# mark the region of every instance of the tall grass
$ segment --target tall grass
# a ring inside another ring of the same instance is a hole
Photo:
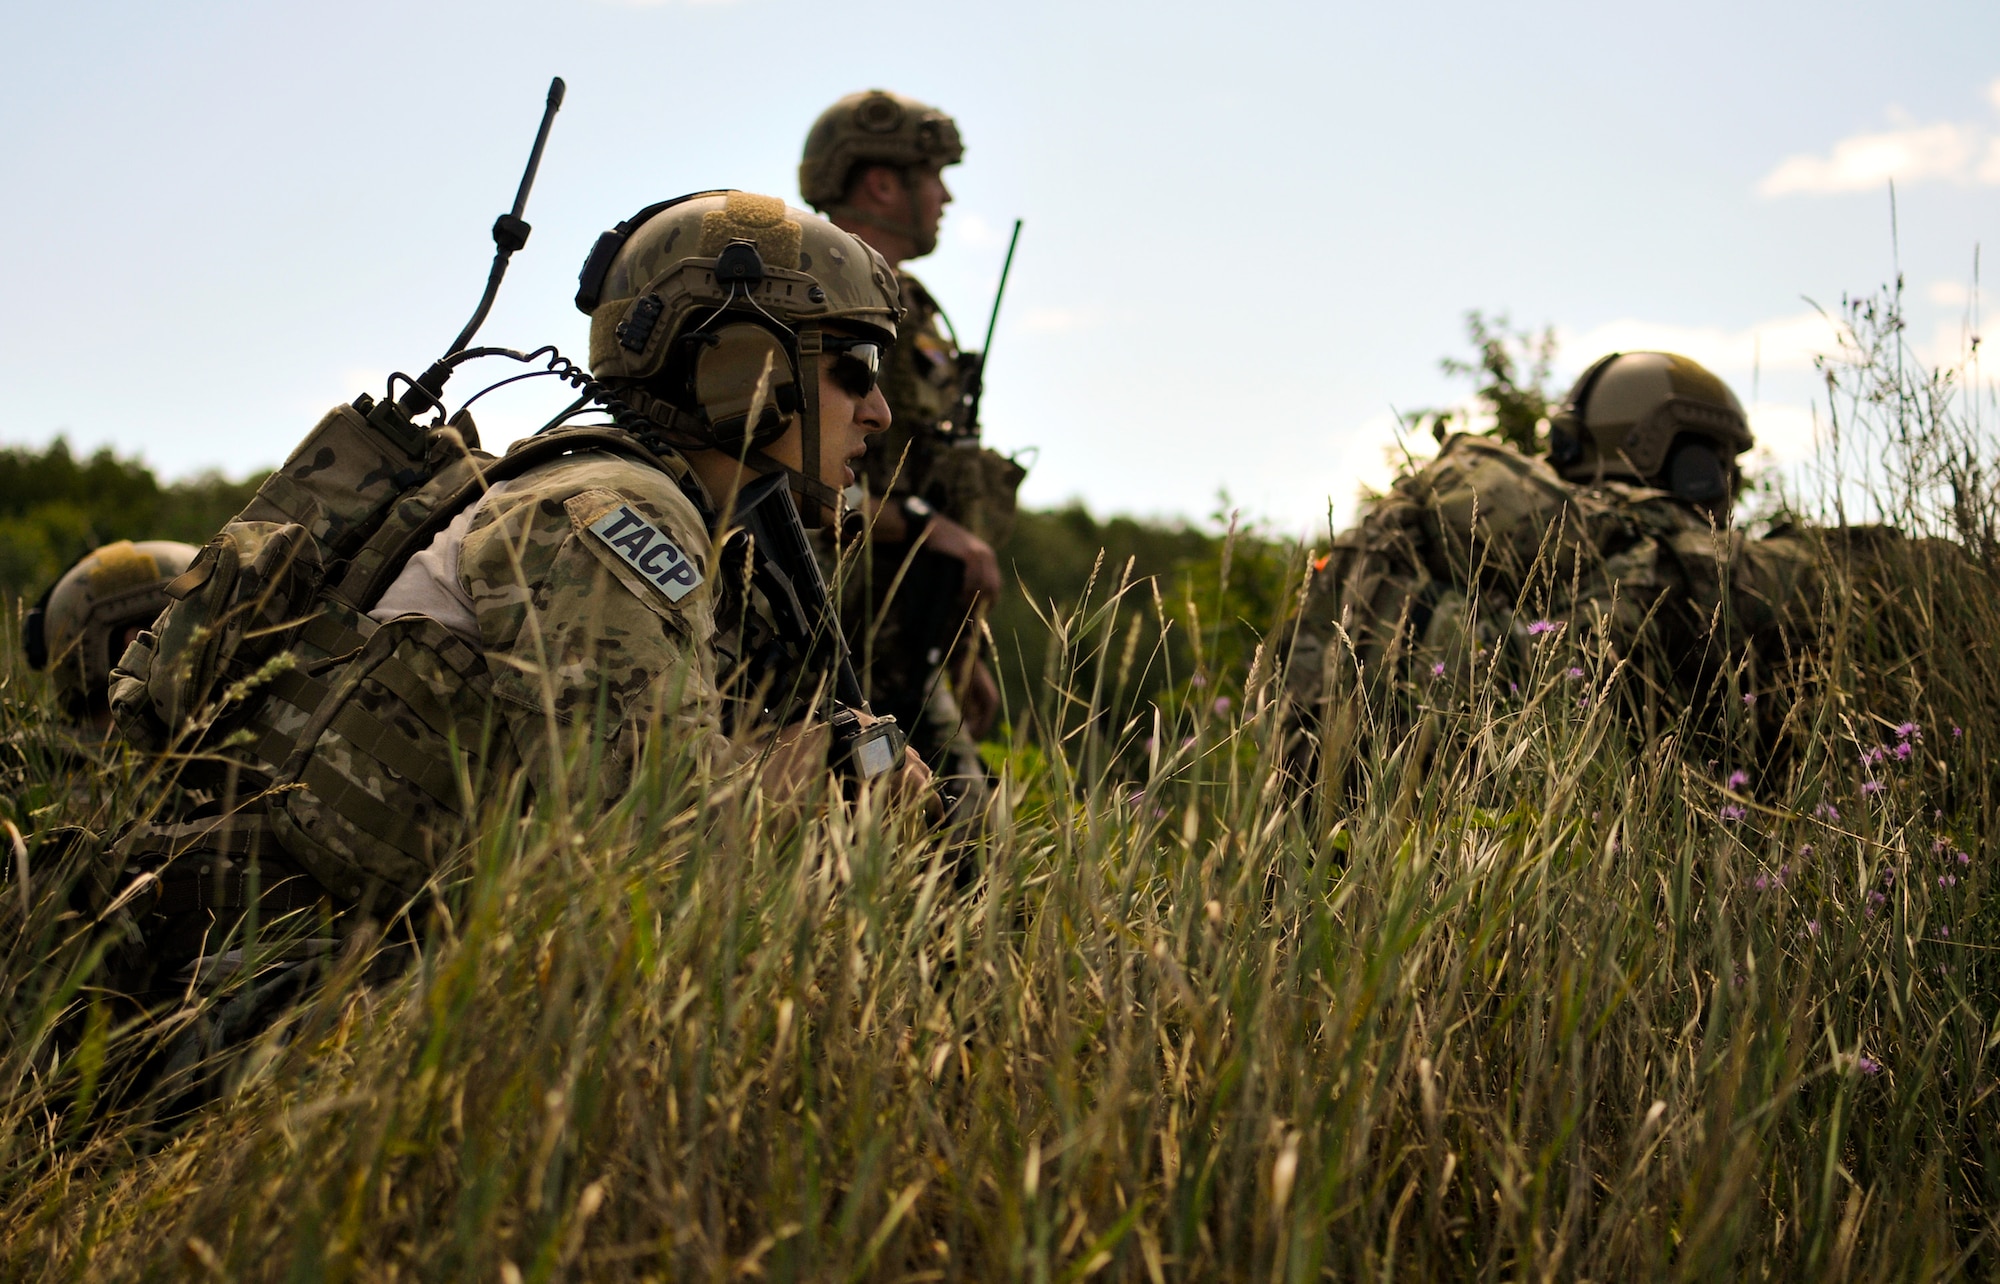
[[[1954,385],[1885,371],[1881,312],[1853,310],[1854,360],[1830,369],[1844,448],[1893,465],[1861,481],[1879,517],[1972,551],[1913,541],[1837,567],[1811,654],[1787,678],[1782,721],[1731,715],[1640,743],[1584,654],[1553,640],[1517,693],[1469,685],[1414,693],[1430,731],[1368,741],[1352,798],[1290,788],[1279,763],[1281,615],[1257,621],[1268,643],[1224,679],[1215,649],[1236,622],[1199,603],[1166,604],[1106,566],[1077,605],[1049,617],[1050,658],[1001,760],[1002,805],[990,838],[958,854],[866,804],[805,825],[688,779],[665,745],[623,801],[493,818],[407,970],[367,985],[356,943],[316,998],[235,1061],[222,1098],[187,1120],[149,1124],[95,1084],[144,1028],[120,1026],[88,984],[91,933],[50,875],[27,888],[30,925],[0,962],[8,1025],[0,1103],[0,1275],[11,1277],[940,1279],[1691,1278],[1938,1279],[1996,1271],[1999,1014],[1989,902],[2000,727],[1989,436]],[[1173,651],[1138,647],[1134,619],[1174,634],[1219,685],[1123,720],[1121,699]],[[8,732],[33,739],[43,716],[14,701]]]

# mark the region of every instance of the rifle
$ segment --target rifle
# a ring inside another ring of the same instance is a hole
[[[738,493],[733,518],[753,539],[752,577],[769,604],[778,627],[792,641],[807,669],[831,668],[833,705],[828,719],[833,740],[828,761],[844,778],[871,780],[897,768],[903,759],[904,737],[893,716],[863,726],[858,714],[872,714],[855,670],[784,473],[772,473],[746,486]]]
[[[923,645],[926,666],[934,672],[958,641],[969,620],[960,606],[964,579],[964,563],[922,547],[915,552],[904,575],[903,597],[908,625]],[[943,433],[953,448],[976,448],[980,442],[979,408],[983,395],[984,368],[994,335],[1024,220],[1015,219],[991,309],[983,348],[979,352],[959,354],[961,393]],[[910,717],[912,727],[921,709],[921,701],[914,707],[899,708],[896,713]],[[941,497],[929,497],[934,504]]]

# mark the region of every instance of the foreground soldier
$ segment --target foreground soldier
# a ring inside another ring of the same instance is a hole
[[[1553,640],[1579,644],[1596,659],[1625,663],[1638,707],[1655,715],[1683,707],[1733,664],[1752,666],[1742,678],[1754,692],[1757,665],[1780,660],[1786,631],[1804,628],[1817,551],[1805,538],[1783,534],[1756,540],[1728,528],[1739,455],[1753,443],[1740,403],[1722,381],[1692,360],[1664,352],[1611,353],[1584,372],[1551,423],[1551,456],[1537,460],[1491,438],[1455,433],[1430,464],[1402,479],[1313,567],[1287,673],[1294,765],[1309,762],[1319,743],[1350,754],[1361,724],[1359,693],[1418,692],[1443,677],[1463,683],[1469,671],[1511,682],[1535,671],[1537,649]]]
[[[650,207],[599,240],[578,302],[591,316],[592,393],[612,407],[612,423],[547,429],[497,460],[465,449],[470,419],[419,431],[398,406],[365,398],[334,411],[174,587],[175,607],[125,655],[113,701],[123,727],[143,744],[200,750],[192,775],[209,805],[135,828],[119,846],[137,949],[128,950],[122,983],[142,999],[172,994],[204,965],[241,953],[245,916],[289,917],[276,976],[220,1012],[237,1026],[201,1034],[204,1049],[229,1043],[303,985],[296,963],[327,947],[311,930],[395,909],[446,876],[479,800],[522,768],[536,794],[610,799],[625,791],[638,758],[662,736],[713,778],[748,769],[781,801],[823,773],[894,776],[905,797],[922,790],[929,773],[900,747],[869,758],[860,749],[885,743],[854,710],[820,721],[827,660],[799,630],[793,585],[731,517],[746,469],[781,474],[813,510],[835,500],[868,436],[888,423],[874,370],[895,333],[897,302],[889,268],[860,241],[773,198],[719,191]],[[275,636],[268,656],[250,643]]]
[[[939,772],[948,791],[966,796],[960,812],[975,810],[985,795],[986,775],[975,744],[998,712],[998,688],[967,616],[998,596],[1001,580],[994,550],[1011,531],[1022,469],[1010,459],[980,446],[964,400],[979,356],[962,352],[939,304],[904,265],[935,250],[943,208],[951,199],[940,170],[961,160],[963,148],[953,119],[920,102],[877,89],[844,97],[822,114],[809,131],[798,176],[803,197],[840,227],[872,245],[897,269],[904,320],[882,380],[894,418],[890,430],[872,442],[862,467],[870,536],[858,573],[863,583],[848,599],[848,629],[864,662],[870,698],[909,727],[912,743]]]

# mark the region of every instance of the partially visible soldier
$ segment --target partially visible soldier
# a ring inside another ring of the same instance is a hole
[[[962,351],[943,308],[904,265],[935,250],[944,207],[952,198],[940,171],[962,159],[963,147],[954,120],[931,106],[887,91],[871,90],[841,98],[809,130],[799,171],[800,191],[810,205],[884,255],[898,273],[904,319],[882,382],[894,417],[889,431],[872,441],[862,467],[870,542],[857,570],[861,591],[848,593],[843,606],[872,702],[909,726],[912,740],[969,812],[983,803],[987,778],[975,742],[991,725],[998,708],[998,683],[980,652],[974,614],[997,596],[1002,584],[995,549],[1011,534],[1022,467],[980,444],[965,401],[981,355]]]
[[[49,679],[65,715],[79,728],[88,728],[100,739],[112,726],[108,692],[112,667],[129,643],[167,607],[166,584],[189,567],[198,550],[178,542],[118,540],[94,550],[62,574],[23,621],[23,640],[30,668],[49,671]]]
[[[1431,463],[1399,480],[1313,567],[1287,673],[1295,764],[1308,761],[1322,742],[1332,758],[1352,752],[1361,723],[1358,699],[1451,676],[1463,682],[1468,664],[1508,681],[1532,670],[1535,649],[1557,635],[1625,663],[1644,708],[1682,707],[1728,664],[1778,661],[1787,631],[1808,628],[1820,549],[1808,537],[1782,532],[1757,540],[1728,527],[1740,456],[1753,442],[1741,404],[1722,380],[1686,357],[1657,352],[1612,353],[1587,368],[1551,421],[1551,451],[1546,461],[1485,436],[1454,434]]]

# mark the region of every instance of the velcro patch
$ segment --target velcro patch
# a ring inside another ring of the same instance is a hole
[[[629,507],[621,504],[590,524],[588,529],[647,581],[660,589],[670,602],[678,602],[703,582],[703,578],[692,562],[673,541]]]

